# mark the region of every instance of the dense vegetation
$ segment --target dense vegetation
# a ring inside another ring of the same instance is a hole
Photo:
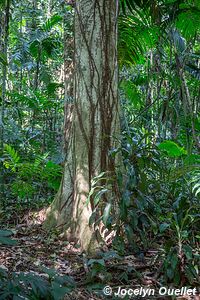
[[[200,4],[198,0],[177,0],[143,1],[121,0],[118,21],[119,96],[121,107],[121,134],[119,147],[110,149],[109,156],[114,157],[122,153],[123,165],[117,166],[115,176],[103,172],[92,179],[88,202],[92,198],[95,204],[90,219],[91,225],[100,229],[100,234],[105,238],[107,246],[96,258],[88,259],[83,255],[83,263],[86,275],[82,283],[71,276],[62,276],[52,270],[42,269],[49,275],[48,279],[31,273],[12,273],[12,269],[0,269],[0,299],[64,299],[64,295],[83,287],[102,297],[100,290],[108,283],[115,286],[129,286],[135,279],[140,285],[144,285],[144,276],[142,268],[138,270],[135,265],[122,267],[128,255],[132,255],[141,263],[145,263],[150,256],[152,268],[148,266],[152,286],[166,285],[200,287],[200,236],[199,232],[200,218],[200,85],[200,36]],[[73,2],[36,0],[32,1],[4,0],[0,2],[0,207],[1,211],[0,220],[0,246],[5,247],[15,247],[18,235],[11,239],[14,231],[9,231],[19,225],[25,214],[38,211],[49,206],[59,188],[62,176],[67,144],[67,121],[66,108],[74,102],[69,87],[69,76],[73,71],[73,21],[74,7]],[[45,235],[61,240],[59,229],[55,228]],[[113,181],[117,184],[118,198],[111,197]],[[118,277],[112,281],[114,267],[117,271]],[[109,265],[110,261],[114,261],[113,265]],[[106,239],[106,229],[109,235]]]

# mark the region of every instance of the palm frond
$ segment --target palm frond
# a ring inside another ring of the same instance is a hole
[[[149,0],[121,0],[120,2],[120,6],[123,13],[126,14],[128,9],[131,12],[138,11],[138,9],[144,9],[148,7],[151,3],[151,1]]]
[[[119,53],[119,62],[120,66],[125,65],[131,65],[144,59],[144,55],[148,49],[153,47],[158,38],[158,28],[155,26],[149,26],[147,18],[145,21],[145,18],[141,19],[135,16],[121,16],[119,19],[119,45],[118,49]]]
[[[6,6],[6,0],[0,0],[0,8],[2,8]]]
[[[4,53],[2,52],[0,52],[0,63],[4,65],[7,65],[7,59]]]
[[[199,80],[200,80],[200,68],[199,68],[196,66],[188,63],[187,65],[186,63],[185,69],[189,74],[190,72],[190,75]]]
[[[46,21],[47,22],[43,24],[42,29],[43,31],[50,32],[54,26],[58,24],[62,21],[62,17],[60,15],[56,14],[57,15],[54,15]]]
[[[200,10],[197,8],[189,8],[185,10],[180,10],[176,21],[176,27],[181,31],[185,38],[190,39],[196,36],[196,35],[200,30],[200,21],[199,23],[200,17]]]

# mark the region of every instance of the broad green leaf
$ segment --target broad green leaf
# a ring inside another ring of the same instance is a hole
[[[13,246],[17,244],[17,241],[16,240],[12,240],[12,239],[8,237],[4,237],[0,236],[0,244],[5,245]]]
[[[90,259],[88,262],[88,266],[95,264],[99,264],[103,266],[105,266],[105,262],[104,259]]]
[[[64,287],[59,284],[60,283],[54,282],[52,284],[52,294],[55,300],[60,300],[64,299],[64,296],[72,290],[71,287]]]
[[[192,249],[189,245],[183,245],[183,249],[186,256],[188,260],[191,260],[193,258],[193,254]]]
[[[171,265],[173,270],[175,270],[176,267],[178,263],[178,257],[176,253],[174,253],[171,258]]]
[[[184,148],[179,146],[179,145],[172,141],[168,140],[161,142],[158,146],[159,149],[165,152],[166,152],[169,157],[179,157],[183,155],[186,155],[187,153],[187,152]]]
[[[161,223],[159,227],[160,233],[163,233],[166,229],[170,227],[170,224],[165,223],[162,223],[162,225]]]
[[[102,196],[103,195],[108,192],[108,189],[103,189],[99,191],[95,196],[94,201],[94,205],[97,205],[99,202]]]
[[[11,230],[10,230],[0,230],[0,237],[8,237],[14,234],[13,233]]]

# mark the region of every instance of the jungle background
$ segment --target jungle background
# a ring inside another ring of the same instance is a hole
[[[200,235],[199,231],[200,219],[200,101],[200,48],[199,44],[200,16],[200,4],[198,0],[183,1],[179,0],[144,1],[121,0],[119,9],[118,32],[119,96],[121,107],[121,146],[116,149],[110,149],[110,155],[116,155],[120,150],[123,160],[123,167],[117,178],[120,195],[120,200],[117,204],[113,198],[108,206],[104,201],[104,196],[109,190],[109,181],[104,185],[97,185],[103,174],[93,179],[91,193],[95,198],[96,207],[101,206],[101,222],[105,226],[100,230],[106,245],[94,258],[81,252],[78,245],[67,241],[58,227],[48,230],[42,226],[46,209],[52,202],[59,188],[62,176],[67,138],[66,108],[73,104],[73,94],[68,85],[73,72],[73,28],[74,2],[33,0],[0,0],[0,228],[0,299],[105,299],[102,290],[106,284],[114,288],[143,286],[147,287],[174,286],[200,287],[199,267],[200,263]],[[116,205],[117,218],[112,212]],[[90,222],[94,222],[95,210]]]

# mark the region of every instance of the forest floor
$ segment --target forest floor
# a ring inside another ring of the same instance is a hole
[[[42,277],[46,277],[45,269],[53,269],[60,275],[67,275],[72,277],[77,284],[76,289],[70,294],[65,297],[65,299],[83,300],[90,299],[88,300],[109,299],[109,297],[102,294],[103,287],[110,285],[115,293],[119,287],[136,290],[141,287],[146,288],[150,288],[158,291],[161,286],[159,279],[159,271],[160,267],[159,258],[159,251],[154,249],[150,249],[146,252],[144,257],[137,257],[129,253],[121,259],[116,258],[112,259],[112,255],[109,256],[109,250],[105,264],[106,271],[100,272],[91,277],[92,272],[88,262],[90,258],[81,253],[79,249],[65,239],[60,237],[56,231],[50,234],[45,231],[42,226],[44,219],[45,211],[43,209],[38,213],[28,212],[23,218],[18,216],[17,225],[9,224],[9,228],[13,230],[15,239],[17,240],[17,244],[13,246],[6,246],[0,245],[0,267],[9,272],[31,272]],[[136,297],[133,299],[143,299],[147,300],[158,299],[171,299],[171,297],[157,296]],[[200,300],[199,296],[192,298],[187,296],[175,298],[179,300],[190,299]],[[108,275],[108,280],[106,284],[105,279]],[[94,290],[96,285],[97,291]]]

